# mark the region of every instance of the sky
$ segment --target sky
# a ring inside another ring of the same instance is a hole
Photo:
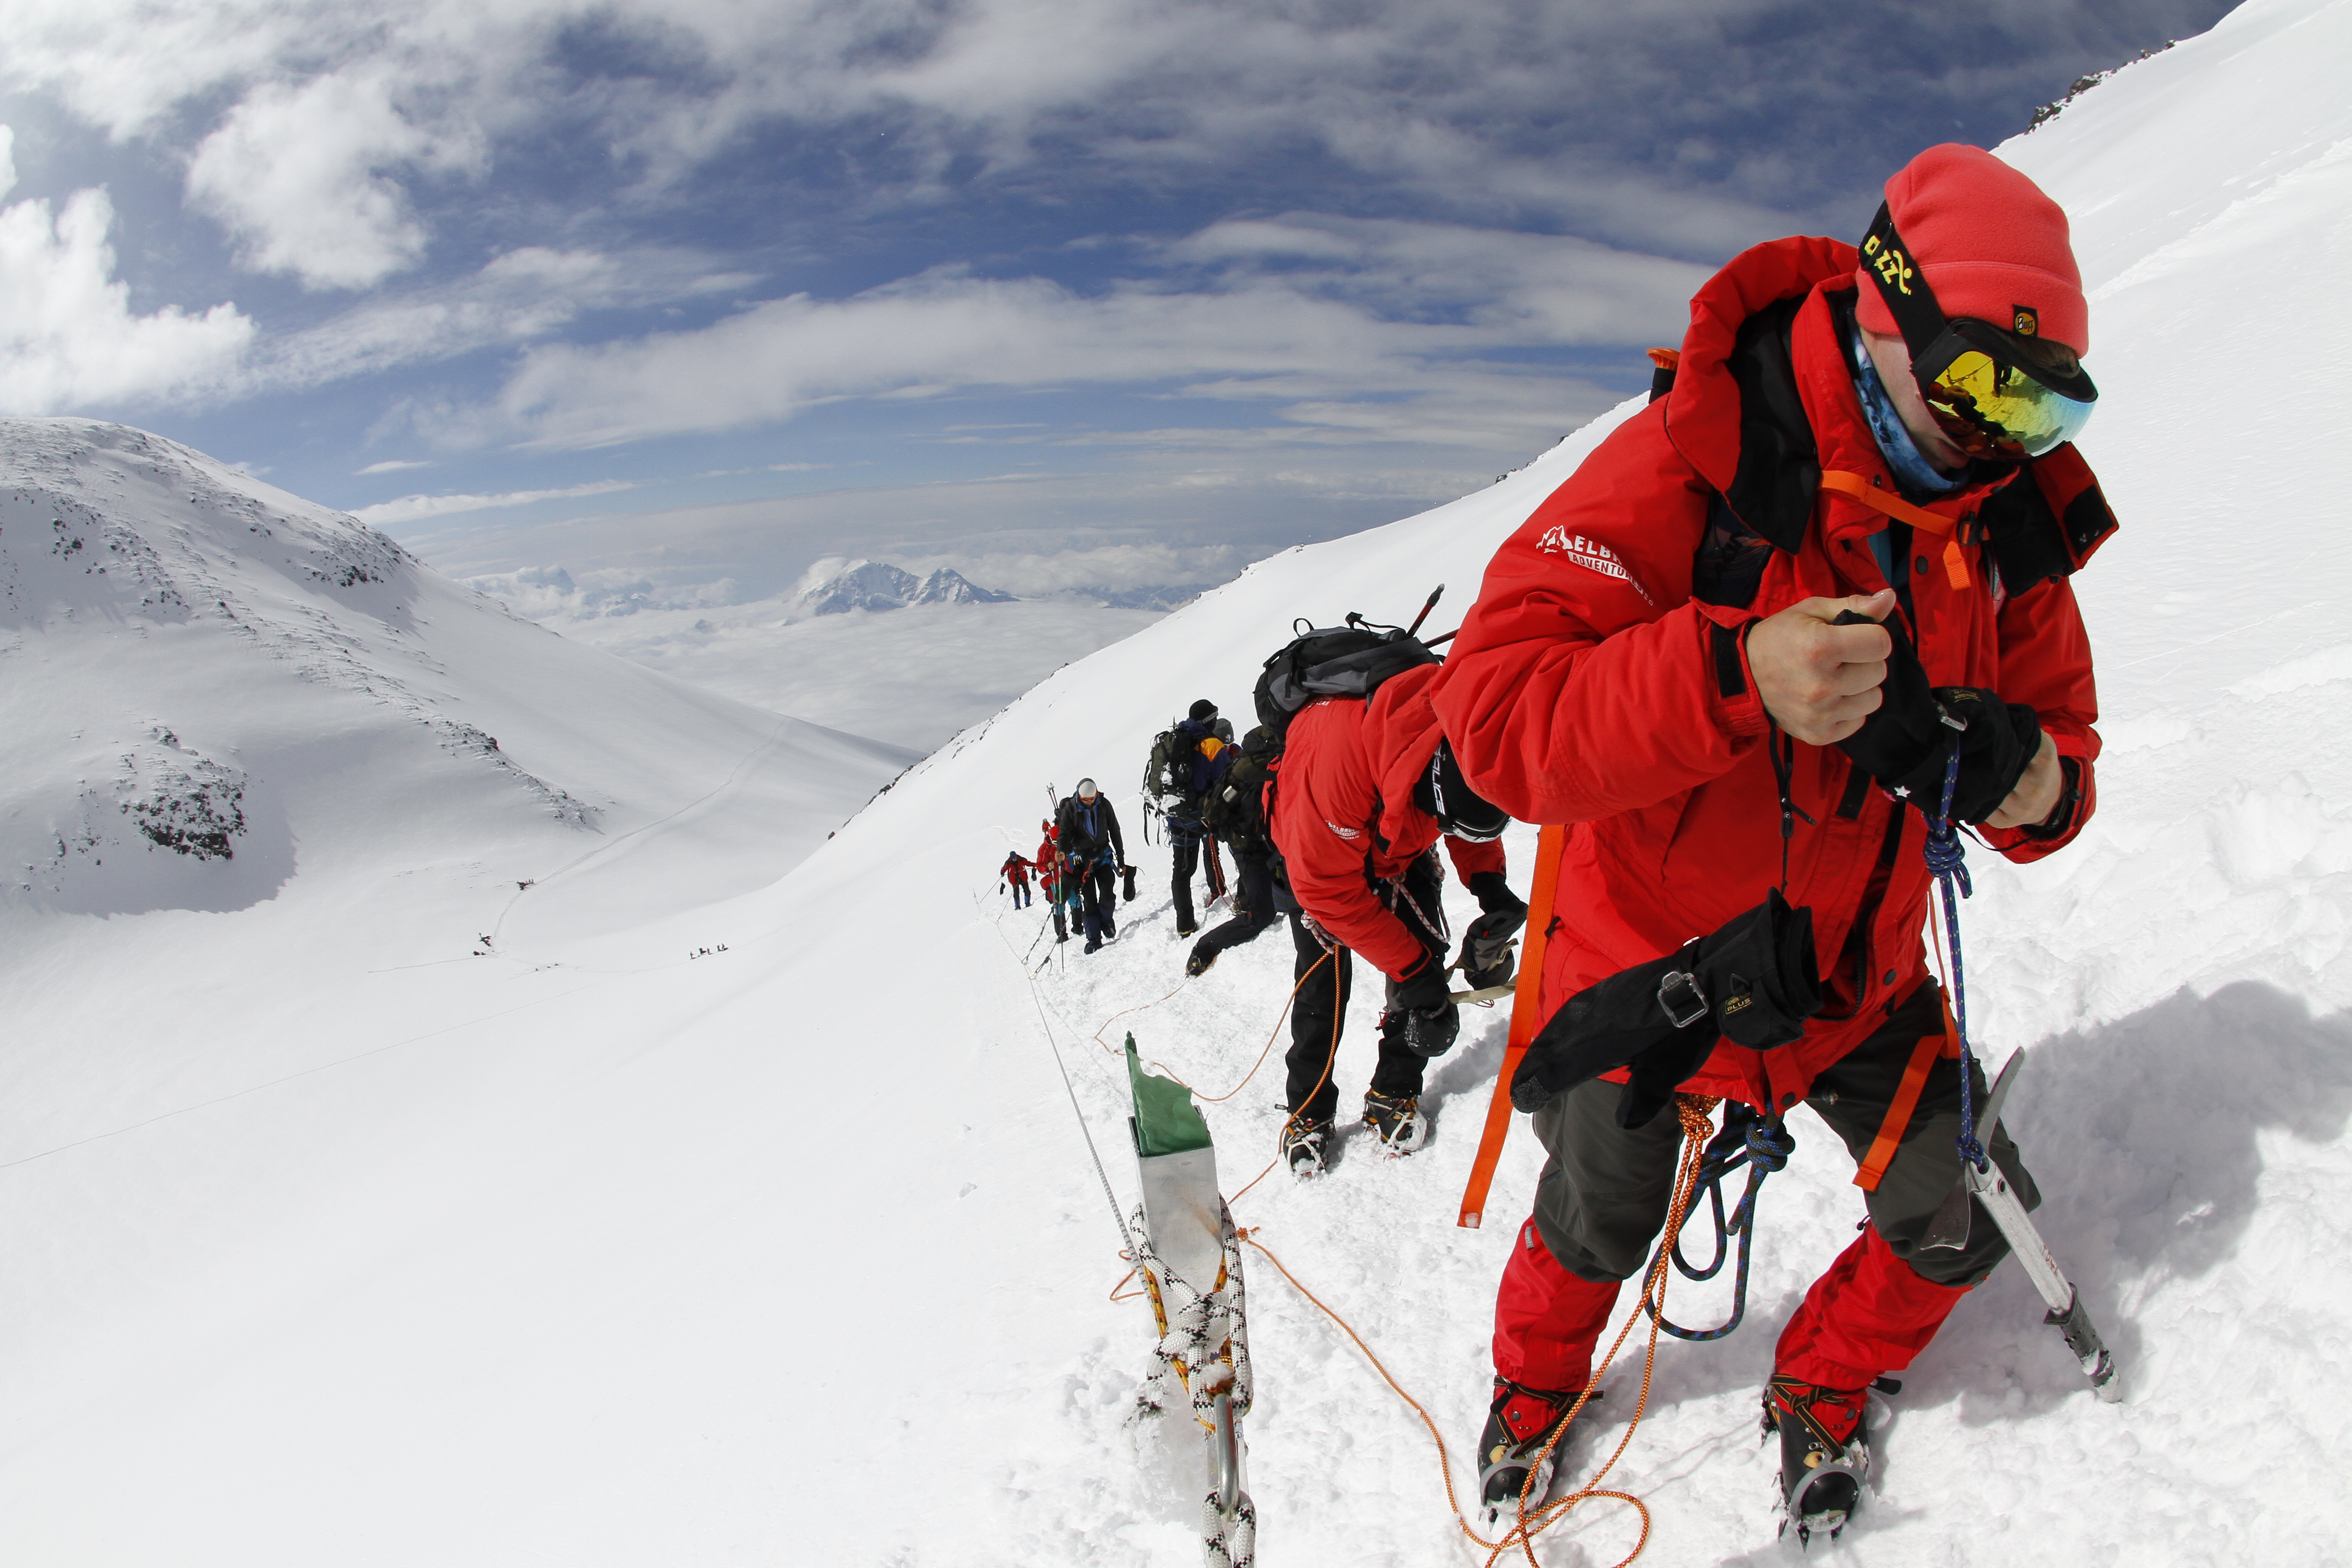
[[[999,586],[1066,581],[1073,552],[1105,585],[1227,576],[1247,559],[1417,510],[1491,480],[1647,381],[1643,347],[1677,341],[1690,291],[1743,245],[1788,232],[1859,233],[1888,174],[1930,142],[2002,141],[2078,78],[2206,28],[2229,8],[2214,0],[1994,0],[1967,8],[1716,0],[0,0],[0,411],[119,418],[175,437],[384,528],[456,572],[614,565],[780,584],[828,552],[999,563]]]

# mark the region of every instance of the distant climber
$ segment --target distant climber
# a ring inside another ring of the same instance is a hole
[[[1015,852],[1009,853],[1000,870],[1000,889],[1011,892],[1015,909],[1026,908],[1031,901],[1029,874],[1034,863]]]
[[[1231,722],[1219,720],[1216,705],[1204,698],[1192,703],[1187,717],[1156,737],[1146,774],[1146,790],[1158,799],[1172,851],[1171,888],[1178,937],[1191,937],[1198,929],[1191,881],[1202,863],[1203,842],[1208,837],[1202,821],[1202,805],[1207,793],[1219,782],[1231,760]],[[1223,894],[1222,869],[1209,843],[1211,902]]]
[[[1068,890],[1065,897],[1077,905],[1089,954],[1115,937],[1116,877],[1126,863],[1123,838],[1115,809],[1091,778],[1081,779],[1071,795],[1059,802],[1055,831]]]
[[[1253,728],[1231,754],[1233,760],[1203,798],[1202,822],[1212,844],[1222,842],[1233,849],[1237,884],[1229,919],[1205,931],[1193,945],[1184,970],[1189,977],[1205,973],[1222,952],[1255,940],[1279,914],[1296,912],[1286,888],[1277,886],[1278,859],[1265,816],[1265,791],[1280,750],[1271,731],[1263,725]]]
[[[1048,902],[1057,943],[1067,942],[1068,927],[1065,909],[1064,889],[1066,880],[1061,875],[1060,858],[1056,845],[1056,830],[1052,821],[1041,821],[1041,843],[1033,862],[1038,871],[1041,890]]]

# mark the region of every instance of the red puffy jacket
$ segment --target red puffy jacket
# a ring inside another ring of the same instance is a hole
[[[2071,447],[1924,509],[1963,523],[1958,548],[1852,495],[1892,496],[1894,484],[1869,430],[1835,330],[1832,296],[1853,288],[1853,248],[1828,239],[1785,239],[1744,252],[1699,291],[1670,394],[1617,428],[1498,550],[1432,696],[1467,777],[1482,794],[1524,821],[1570,824],[1540,1000],[1545,1016],[1585,985],[1670,952],[1756,905],[1781,878],[1783,837],[1766,715],[1745,662],[1744,628],[1808,597],[1870,594],[1891,584],[1876,549],[1905,584],[1911,628],[1932,685],[1985,687],[2032,708],[2078,775],[2082,796],[2063,833],[1984,832],[2012,860],[2037,859],[2070,839],[2092,811],[2096,709],[2089,644],[2065,575],[2114,527],[2089,474]],[[1831,748],[1794,744],[1786,897],[1811,909],[1827,1004],[1800,1042],[1765,1054],[1719,1044],[1693,1089],[1782,1109],[1802,1097],[1815,1075],[1862,1040],[1924,976],[1925,825]],[[1801,460],[1741,465],[1743,443],[1758,445],[1759,395],[1745,399],[1734,366],[1754,378],[1755,352],[1740,327],[1777,306],[1787,317],[1785,368],[1817,448],[1820,489]],[[1703,544],[1721,552],[1735,497],[1742,521],[1771,512],[1767,470],[1780,477],[1780,527],[1750,548],[1754,595],[1735,607],[1693,597]],[[2044,538],[2001,554],[1978,536],[2034,495]],[[1989,505],[2004,482],[2038,487]],[[2000,583],[2001,561],[2021,580]]]
[[[1297,903],[1332,936],[1395,979],[1420,968],[1429,953],[1422,941],[1376,896],[1375,879],[1395,879],[1442,836],[1438,820],[1415,805],[1412,793],[1443,738],[1428,694],[1438,666],[1423,666],[1384,680],[1370,700],[1326,697],[1299,710],[1287,726],[1271,830]],[[1461,878],[1507,868],[1500,841],[1476,844],[1447,837],[1447,847]]]

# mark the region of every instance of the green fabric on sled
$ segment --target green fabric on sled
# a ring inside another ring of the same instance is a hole
[[[1148,1158],[1213,1147],[1210,1133],[1187,1089],[1169,1079],[1146,1073],[1140,1064],[1132,1033],[1127,1036],[1125,1048],[1135,1110],[1130,1124],[1139,1156]]]

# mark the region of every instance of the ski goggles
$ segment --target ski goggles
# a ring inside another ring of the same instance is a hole
[[[1862,246],[1863,263],[1906,339],[1915,378],[1930,414],[1953,444],[1970,458],[2016,462],[2042,456],[2077,437],[2094,411],[2098,392],[2078,364],[2069,370],[2038,363],[2015,334],[1975,318],[1947,319],[1883,205]]]

